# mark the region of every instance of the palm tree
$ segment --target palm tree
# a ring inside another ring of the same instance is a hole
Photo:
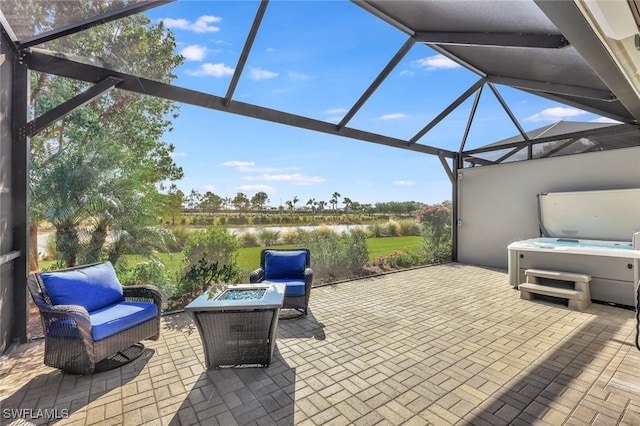
[[[294,196],[292,200],[293,211],[294,209],[295,211],[295,205],[299,200],[300,199],[296,196]]]
[[[109,201],[100,188],[106,188],[107,176],[103,173],[109,169],[105,162],[105,157],[94,144],[86,143],[72,146],[58,147],[58,151],[50,157],[46,166],[37,168],[32,175],[31,185],[32,195],[36,209],[42,212],[47,221],[55,227],[55,238],[56,250],[60,254],[59,261],[70,267],[76,265],[81,245],[80,226]],[[39,191],[46,191],[48,196],[42,196]]]
[[[333,205],[333,210],[335,210],[338,202],[338,198],[342,195],[340,193],[336,192],[335,191],[332,195],[332,198],[330,199],[330,203]]]
[[[347,213],[350,211],[353,204],[353,201],[349,198],[344,196],[343,203],[345,205],[345,209]]]
[[[306,204],[307,206],[311,206],[312,213],[315,213],[316,204],[317,204],[314,198],[310,198],[307,202]]]

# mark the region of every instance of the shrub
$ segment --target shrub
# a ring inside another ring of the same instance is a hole
[[[451,226],[451,210],[447,204],[441,203],[442,204],[426,205],[420,210],[416,212],[416,218],[418,223],[422,223],[424,234],[430,236],[435,245],[438,246],[449,239]]]
[[[450,242],[444,242],[440,244],[435,244],[433,240],[427,235],[424,239],[423,243],[423,247],[427,257],[428,263],[443,263],[451,261],[451,257],[452,251]]]
[[[167,249],[171,252],[177,252],[182,251],[185,245],[186,241],[188,237],[191,232],[188,228],[183,226],[172,228],[171,233],[173,235],[173,239],[170,239],[167,244]]]
[[[138,263],[128,270],[121,270],[119,273],[119,278],[123,285],[144,285],[149,284],[161,287],[166,287],[169,282],[166,272],[166,267],[161,261],[153,259],[153,260]]]
[[[348,233],[338,234],[325,226],[312,231],[304,231],[300,230],[297,244],[307,248],[311,251],[311,265],[314,272],[314,279],[331,281],[356,276],[361,274],[368,261],[368,252],[366,244],[366,234],[361,230],[353,230]]]
[[[267,216],[263,215],[261,215],[253,217],[253,220],[252,220],[254,224],[267,224],[269,223],[269,219]]]
[[[176,296],[181,297],[185,295],[197,295],[203,293],[208,290],[211,290],[211,296],[226,283],[236,282],[240,276],[240,272],[234,264],[226,264],[220,267],[218,261],[210,261],[205,258],[201,258],[198,262],[188,265],[181,273],[177,283]]]
[[[372,265],[385,270],[391,270],[416,266],[432,263],[427,258],[425,251],[419,250],[409,250],[407,251],[395,251],[386,256],[377,256],[371,261]]]
[[[169,301],[176,292],[176,288],[174,280],[170,279],[167,273],[166,265],[157,259],[153,259],[149,261],[138,263],[129,269],[124,268],[118,270],[118,276],[123,285],[153,285],[158,287],[162,295],[163,302]]]
[[[217,262],[224,265],[230,265],[235,263],[237,254],[236,252],[240,246],[239,239],[224,228],[210,227],[204,230],[199,230],[191,232],[186,240],[183,252],[186,266],[196,265],[203,258],[208,260],[208,262]]]

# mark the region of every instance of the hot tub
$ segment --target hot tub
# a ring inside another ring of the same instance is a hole
[[[640,247],[640,188],[546,193],[537,194],[540,237],[513,242],[508,245],[508,264],[510,284],[516,287],[525,280],[524,271],[528,269],[542,269],[591,275],[590,292],[592,300],[628,306],[635,306],[634,290],[639,281]]]
[[[525,280],[524,271],[530,268],[582,273],[591,275],[590,290],[592,300],[630,306],[635,306],[634,286],[640,279],[639,273],[640,265],[640,250],[634,248],[633,242],[563,238],[534,238],[511,243],[508,247],[508,269],[510,285],[516,287]]]

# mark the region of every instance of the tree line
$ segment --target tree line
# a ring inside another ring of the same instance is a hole
[[[339,211],[350,213],[357,213],[372,214],[376,213],[401,215],[413,213],[423,207],[424,203],[413,201],[400,201],[369,203],[360,203],[348,197],[344,197],[338,192],[332,193],[328,201],[310,198],[302,204],[298,195],[276,207],[267,206],[270,200],[267,193],[263,191],[258,192],[250,197],[240,191],[233,197],[222,197],[208,190],[203,194],[195,190],[186,195],[174,185],[170,189],[169,194],[172,199],[172,203],[177,209],[179,205],[182,212],[203,213],[211,214],[233,210],[239,212],[287,212],[305,211],[314,214]]]

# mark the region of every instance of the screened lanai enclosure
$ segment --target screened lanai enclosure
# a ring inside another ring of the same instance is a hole
[[[331,2],[259,1],[237,2],[216,1],[176,2],[200,9],[201,16],[218,16],[227,6],[236,8],[232,26],[245,40],[222,83],[212,84],[210,91],[197,90],[169,74],[154,75],[153,52],[138,51],[139,61],[121,54],[127,48],[145,48],[134,36],[120,39],[117,30],[105,37],[102,28],[121,21],[145,26],[171,14],[171,1],[1,1],[0,104],[1,110],[0,221],[0,353],[13,341],[26,341],[29,202],[29,156],[31,139],[62,119],[115,90],[162,99],[211,111],[212,119],[230,114],[335,136],[344,144],[365,142],[433,157],[451,184],[453,261],[500,268],[507,267],[507,245],[513,241],[539,236],[535,195],[546,192],[640,188],[640,76],[640,16],[636,1],[538,1],[530,0],[484,1],[345,1]],[[257,45],[264,49],[268,40],[297,26],[292,16],[303,16],[314,7],[328,8],[337,18],[314,27],[295,27],[295,36],[309,41],[309,53],[327,54],[344,66],[329,76],[317,75],[317,84],[347,90],[353,101],[338,117],[328,118],[320,113],[332,100],[300,94],[299,110],[284,109],[276,96],[256,96],[257,102],[246,102],[239,89],[246,93]],[[592,114],[590,123],[562,122],[542,127],[518,114],[519,93]],[[430,90],[428,75],[397,83],[404,66],[428,55],[464,72],[461,85]],[[412,93],[436,105],[434,110],[401,129],[379,127],[366,119],[373,107],[397,112]],[[47,105],[33,105],[30,83],[32,75],[57,76],[76,83],[65,99],[51,99]],[[473,131],[482,125],[504,128],[503,138],[482,141]],[[330,36],[335,24],[348,27],[351,38],[340,41]],[[351,14],[365,14],[369,26],[349,27]],[[384,90],[396,94],[391,104],[380,105],[377,95]],[[482,116],[485,104],[498,105],[500,115]],[[364,52],[375,54],[376,61],[364,61]]]

